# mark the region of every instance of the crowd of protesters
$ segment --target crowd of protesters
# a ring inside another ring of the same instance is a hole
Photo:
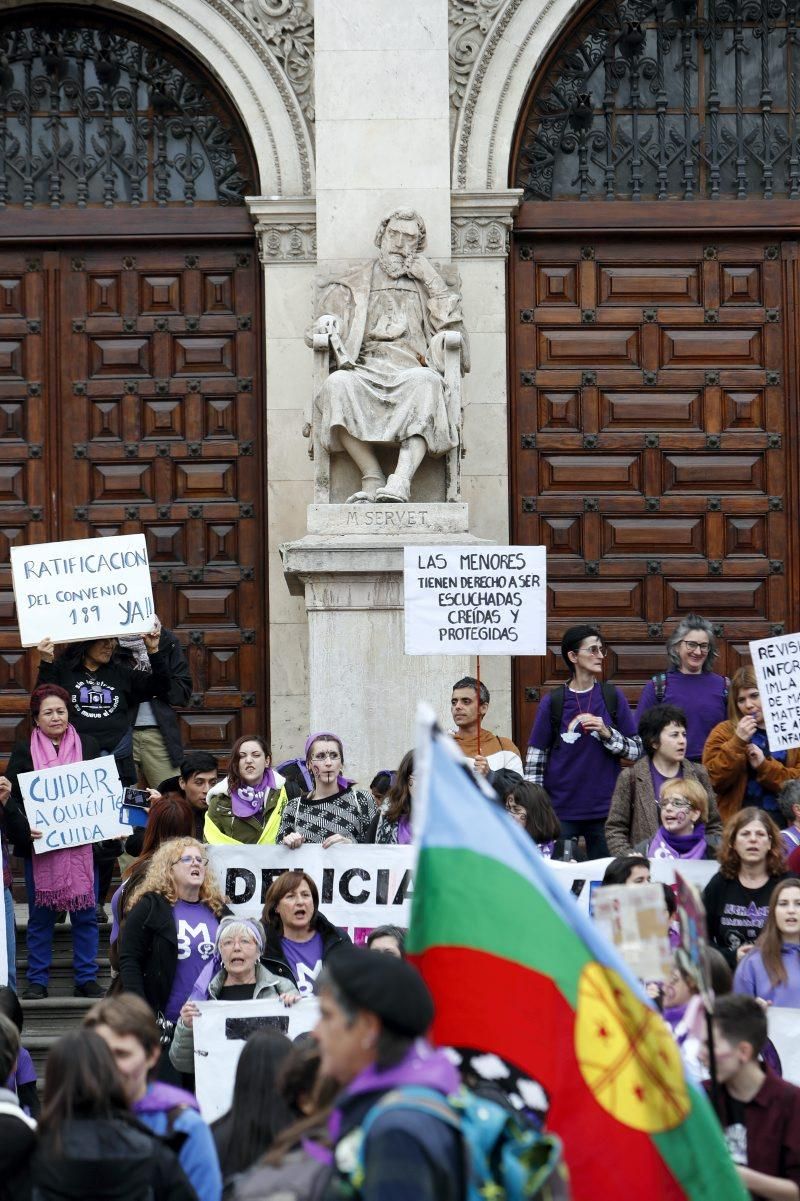
[[[266,740],[249,734],[237,739],[222,777],[210,752],[183,753],[175,737],[173,706],[184,703],[192,684],[177,639],[160,627],[121,650],[110,638],[69,648],[57,658],[48,639],[40,645],[40,675],[31,698],[32,735],[16,745],[0,783],[9,984],[0,993],[0,1201],[61,1201],[81,1197],[201,1201],[362,1197],[369,1201],[463,1201],[465,1159],[457,1128],[413,1108],[372,1112],[383,1095],[412,1083],[447,1097],[460,1085],[454,1062],[422,1041],[434,1015],[430,993],[405,956],[403,928],[378,927],[359,948],[321,912],[317,884],[303,869],[287,870],[271,883],[259,919],[233,915],[208,858],[210,845],[382,844],[391,847],[411,842],[415,777],[412,751],[364,785],[349,777],[342,738],[330,731],[310,732],[301,756],[276,765]],[[800,1091],[783,1081],[763,1017],[768,1006],[800,1007],[800,861],[800,764],[797,752],[770,752],[753,669],[742,666],[730,680],[712,671],[717,649],[711,625],[692,615],[680,623],[667,643],[667,668],[645,685],[635,717],[622,691],[602,676],[607,652],[598,626],[573,626],[561,640],[567,680],[543,697],[524,756],[509,739],[483,726],[491,698],[484,684],[468,676],[452,685],[453,737],[486,790],[547,859],[573,861],[614,856],[603,884],[646,884],[652,859],[717,861],[704,893],[710,945],[718,1113],[743,1182],[755,1196],[800,1201]],[[19,786],[20,772],[94,757],[114,753],[122,782],[147,785],[146,822],[124,844],[33,854],[39,831],[29,827]],[[239,1060],[231,1109],[209,1128],[194,1096],[194,1028],[200,1004],[273,998],[287,1009],[315,993],[320,1015],[312,1038],[262,1030],[249,1037]],[[80,1030],[66,1035],[50,1050],[41,1095],[24,1039],[15,968],[15,936],[9,860],[11,848],[24,859],[29,912],[24,1002],[47,1000],[54,926],[67,912],[72,932],[76,995],[93,1001]],[[692,1078],[708,1081],[708,1048],[693,1016],[696,984],[679,959],[653,992]],[[122,878],[111,900],[111,988],[97,983],[98,924],[106,919],[109,868],[124,851]],[[365,1140],[359,1177],[335,1151],[356,1136]],[[115,694],[113,723],[91,713],[98,683]]]

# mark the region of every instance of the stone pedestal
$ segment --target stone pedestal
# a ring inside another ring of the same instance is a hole
[[[467,656],[408,656],[404,654],[403,553],[404,545],[479,545],[485,542],[468,533],[468,505],[443,504],[309,505],[307,536],[280,547],[289,590],[305,597],[309,636],[308,658],[310,730],[328,729],[340,734],[346,747],[348,772],[366,785],[378,769],[396,767],[403,753],[413,746],[416,703],[424,699],[446,720],[451,688],[456,679],[474,672],[474,658]]]

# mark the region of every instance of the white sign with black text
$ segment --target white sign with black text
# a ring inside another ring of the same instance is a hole
[[[355,942],[362,942],[368,931],[380,925],[389,924],[408,927],[415,855],[411,846],[360,844],[338,845],[325,850],[318,844],[304,844],[297,851],[274,845],[252,846],[226,844],[208,846],[209,862],[234,914],[260,918],[266,894],[273,880],[287,870],[303,869],[317,884],[322,912],[337,927],[346,928]]]
[[[148,632],[153,629],[154,607],[148,557],[144,534],[136,534],[13,547],[10,552],[14,593],[22,646],[34,646],[47,636],[57,643]]]
[[[126,836],[131,833],[131,827],[120,822],[120,811],[123,791],[114,757],[110,755],[90,760],[20,774],[18,780],[30,829],[41,831],[43,837],[33,842],[35,853],[43,853]]]
[[[216,1001],[198,1002],[200,1016],[194,1020],[193,1029],[195,1077],[195,1089],[202,1116],[208,1124],[225,1114],[231,1105],[238,1061],[248,1037],[256,1031],[265,1029],[276,1030],[292,1040],[316,1026],[319,1012],[318,1000],[308,996],[289,1008],[279,1000],[272,999],[238,1002]]]
[[[404,553],[405,653],[411,655],[543,655],[546,649],[546,552],[544,547],[517,546],[405,546]]]
[[[769,747],[772,752],[800,747],[800,634],[778,636],[749,642],[749,648],[761,700]]]

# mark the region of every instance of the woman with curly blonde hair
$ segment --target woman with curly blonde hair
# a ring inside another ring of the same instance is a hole
[[[199,975],[212,955],[220,917],[228,910],[213,873],[208,869],[207,848],[190,836],[165,841],[154,853],[144,877],[133,893],[122,935],[119,958],[123,990],[143,997],[156,1014],[162,1033],[162,1043],[168,1052],[177,1018]],[[169,1074],[167,1057],[162,1055],[163,1079]]]
[[[707,884],[704,893],[709,940],[722,952],[732,968],[751,950],[766,921],[772,894],[778,883],[787,877],[784,851],[779,829],[764,810],[752,806],[740,811],[725,826],[718,854],[720,870]]]

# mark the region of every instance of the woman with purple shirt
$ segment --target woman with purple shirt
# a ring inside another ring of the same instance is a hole
[[[411,815],[414,778],[413,773],[413,752],[409,751],[402,758],[394,780],[378,812],[368,828],[365,841],[369,843],[404,845],[411,843]]]
[[[314,880],[302,870],[286,871],[274,880],[266,896],[262,918],[267,937],[262,963],[274,973],[292,980],[301,995],[311,995],[314,990],[314,982],[327,956],[341,946],[350,943],[349,937],[338,929],[319,912],[319,894]]]
[[[144,878],[135,889],[122,933],[119,952],[120,974],[124,991],[133,992],[146,1000],[157,1017],[162,1031],[162,1079],[170,1079],[168,1051],[178,1016],[200,973],[211,958],[220,918],[227,910],[215,877],[208,867],[205,847],[194,839],[185,837],[166,841],[154,852]]]
[[[734,992],[750,994],[763,1002],[780,1007],[800,1008],[800,880],[788,879],[778,884],[772,893],[766,922],[753,950],[744,957],[737,967],[734,978]]]
[[[585,837],[588,858],[599,858],[608,855],[604,827],[620,767],[619,758],[635,760],[642,754],[627,700],[620,691],[601,682],[606,651],[598,626],[580,625],[568,629],[561,641],[561,652],[571,676],[560,692],[560,719],[555,722],[553,706],[557,690],[547,695],[540,704],[529,740],[525,765],[525,779],[544,786],[550,797],[564,838]],[[607,706],[612,700],[615,713],[613,718]]]
[[[726,678],[713,672],[712,664],[719,653],[711,622],[690,613],[678,625],[666,642],[666,652],[669,665],[667,671],[647,682],[641,693],[636,712],[637,724],[648,710],[657,704],[668,702],[681,708],[687,716],[687,759],[700,763],[706,738],[715,725],[725,720],[728,683]]]

